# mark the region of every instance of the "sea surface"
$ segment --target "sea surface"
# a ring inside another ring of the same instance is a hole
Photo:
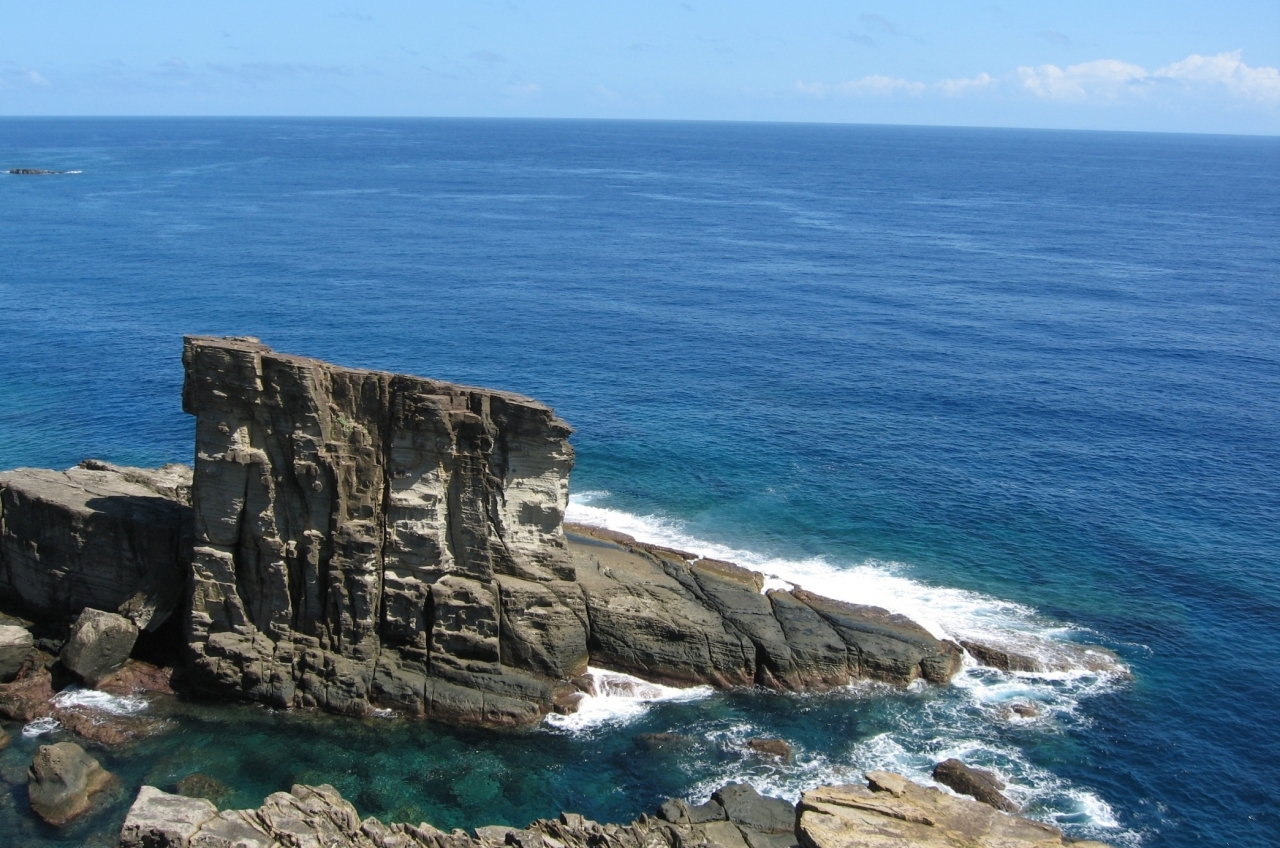
[[[364,721],[212,704],[111,702],[106,707],[167,715],[169,731],[131,748],[98,754],[121,783],[91,817],[62,833],[36,823],[26,809],[25,768],[36,745],[63,735],[53,727],[6,725],[15,742],[0,754],[0,830],[13,845],[110,844],[140,783],[168,787],[195,771],[226,784],[225,805],[249,806],[296,781],[334,783],[364,814],[447,827],[513,824],[571,809],[601,820],[629,820],[672,795],[698,800],[731,779],[794,799],[804,788],[887,767],[927,782],[933,763],[952,755],[997,771],[1030,815],[1120,846],[1267,846],[1280,841],[1280,139],[861,126],[431,120],[0,120],[0,167],[72,170],[61,176],[0,176],[0,466],[69,466],[88,456],[131,465],[192,460],[192,421],[180,408],[182,334],[252,335],[285,352],[517,391],[549,403],[576,428],[571,517],[742,563],[816,591],[906,612],[938,633],[1094,643],[1115,650],[1131,673],[1006,674],[969,663],[952,688],[862,686],[820,695],[654,690],[649,698],[600,697],[578,716],[517,734],[376,718]],[[796,746],[791,763],[761,759],[744,742],[758,736],[780,736]],[[673,731],[690,737],[675,748],[644,746],[639,734]]]

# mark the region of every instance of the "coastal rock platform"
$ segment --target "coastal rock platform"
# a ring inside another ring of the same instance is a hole
[[[716,848],[1003,848],[1107,848],[1101,842],[1069,842],[1052,826],[996,811],[983,803],[919,786],[894,773],[871,772],[866,785],[821,786],[804,794],[798,807],[778,798],[763,797],[746,784],[731,784],[719,789],[707,803],[695,807],[677,799],[663,803],[656,816],[644,815],[629,824],[601,824],[566,811],[557,819],[539,819],[526,827],[488,826],[446,833],[428,824],[386,824],[375,818],[364,818],[330,786],[296,786],[268,797],[259,809],[221,811],[209,800],[169,794],[144,785],[122,826],[119,848],[210,848],[230,845],[252,848],[286,845],[334,848],[521,848],[684,848],[689,845]]]

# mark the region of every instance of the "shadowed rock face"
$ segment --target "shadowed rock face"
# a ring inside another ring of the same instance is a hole
[[[0,473],[0,598],[38,617],[61,620],[78,614],[86,607],[121,613],[145,630],[155,630],[179,607],[185,586],[191,548],[190,469],[177,464],[154,469],[122,467],[88,459],[77,467],[63,471],[24,468]]]

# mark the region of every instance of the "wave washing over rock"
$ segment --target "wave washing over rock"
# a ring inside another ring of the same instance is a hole
[[[656,515],[638,515],[610,507],[608,492],[584,492],[573,496],[567,512],[568,521],[628,536],[651,545],[680,549],[715,559],[731,559],[764,573],[766,586],[785,588],[797,585],[819,586],[832,598],[873,604],[917,621],[939,639],[959,642],[967,648],[964,662],[951,683],[955,697],[935,702],[924,717],[896,722],[896,729],[857,742],[838,760],[800,752],[791,760],[754,773],[723,770],[693,787],[691,797],[705,797],[728,779],[748,780],[758,791],[795,799],[813,786],[846,780],[849,774],[877,770],[900,773],[925,786],[937,786],[931,774],[937,762],[954,756],[994,771],[1009,784],[1006,793],[1025,809],[1037,809],[1036,817],[1129,843],[1141,842],[1138,834],[1118,832],[1117,817],[1105,800],[1089,788],[1074,785],[1028,760],[1025,752],[1001,739],[997,728],[1019,726],[1048,733],[1077,723],[1080,702],[1110,692],[1130,678],[1128,669],[1108,650],[1080,641],[1091,634],[1069,624],[1048,620],[1028,607],[971,591],[927,584],[911,578],[905,564],[874,561],[839,564],[820,558],[797,560],[775,557],[701,538],[689,532],[682,521]],[[716,731],[721,742],[738,748],[765,730],[746,724]],[[616,722],[641,714],[644,707],[619,705],[612,719]],[[878,698],[874,683],[852,683],[859,697]]]

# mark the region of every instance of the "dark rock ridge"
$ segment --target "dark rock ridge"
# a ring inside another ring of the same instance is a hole
[[[935,781],[957,792],[974,798],[1004,812],[1015,813],[1019,811],[1019,807],[1002,793],[1005,785],[995,774],[987,770],[970,767],[957,759],[952,758],[939,763],[935,768],[932,775]]]
[[[121,613],[145,630],[156,630],[180,606],[185,590],[192,546],[190,499],[191,469],[177,464],[157,469],[128,468],[89,459],[66,471],[24,468],[0,473],[0,598],[36,617],[64,621],[88,608]]]
[[[208,800],[169,794],[149,786],[142,787],[122,826],[119,848],[272,848],[283,845],[335,848],[693,848],[951,848],[1062,848],[1069,843],[1081,848],[1107,848],[1101,842],[1068,842],[1055,827],[998,812],[980,803],[919,786],[896,774],[871,772],[866,785],[823,786],[805,793],[798,808],[782,799],[762,797],[749,785],[731,784],[719,789],[707,803],[693,807],[680,799],[663,803],[656,817],[644,815],[629,824],[601,824],[567,812],[554,819],[537,820],[526,827],[487,826],[446,833],[428,824],[384,823],[375,818],[364,818],[330,786],[293,786],[290,792],[273,793],[258,810],[220,810]]]
[[[98,627],[118,615],[151,632],[180,607],[187,683],[199,691],[289,707],[316,707],[359,716],[378,706],[445,720],[503,725],[530,724],[552,710],[571,711],[594,686],[587,663],[667,684],[815,689],[866,679],[946,683],[959,668],[962,650],[904,617],[873,607],[837,602],[799,589],[763,591],[762,574],[597,529],[563,526],[573,454],[569,426],[544,405],[518,395],[408,376],[338,367],[317,360],[275,353],[254,339],[190,337],[185,340],[183,408],[196,417],[195,468],[131,469],[90,461],[65,472],[26,469],[0,474],[0,601],[63,623],[60,639],[35,642],[90,684],[119,666],[130,627]],[[0,695],[14,699],[13,712],[30,712],[29,695],[48,686],[44,668],[23,673]],[[67,637],[67,622],[88,608],[97,655]]]

